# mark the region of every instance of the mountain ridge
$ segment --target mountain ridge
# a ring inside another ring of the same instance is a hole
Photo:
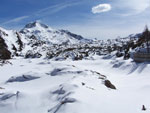
[[[39,58],[41,57],[46,58],[61,57],[61,59],[65,59],[69,57],[72,59],[81,59],[90,55],[95,54],[101,55],[108,54],[109,54],[109,52],[121,49],[122,48],[123,50],[132,39],[133,43],[140,35],[141,34],[129,35],[128,37],[115,39],[109,39],[105,41],[103,40],[94,40],[85,38],[80,35],[74,34],[67,30],[56,30],[42,23],[35,21],[36,22],[31,22],[25,25],[23,29],[16,31],[18,30],[7,30],[3,28],[0,28],[0,37],[5,41],[0,42],[4,44],[2,45],[8,45],[4,47],[6,48],[4,49],[8,51],[0,52],[0,55],[10,52],[8,59],[14,56],[23,56],[26,58]]]

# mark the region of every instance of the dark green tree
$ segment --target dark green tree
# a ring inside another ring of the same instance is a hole
[[[144,31],[138,41],[138,45],[142,45],[144,42],[146,44],[147,52],[150,53],[150,32],[147,26],[146,26]]]

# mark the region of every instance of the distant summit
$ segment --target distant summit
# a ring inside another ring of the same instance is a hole
[[[69,45],[73,44],[86,43],[91,41],[90,39],[86,39],[84,38],[80,35],[75,34],[70,32],[71,31],[63,30],[56,30],[50,27],[49,26],[37,21],[33,22],[32,22],[26,25],[25,26],[20,32],[21,33],[25,35],[25,37],[29,37],[34,36],[39,40],[44,41],[47,43],[52,44],[62,44]]]
[[[26,24],[24,28],[30,28],[39,27],[39,26],[44,28],[48,28],[48,26],[37,21],[29,23],[27,25]]]

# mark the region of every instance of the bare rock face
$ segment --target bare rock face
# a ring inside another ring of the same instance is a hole
[[[30,50],[26,52],[28,53],[25,54],[25,58],[40,58],[42,56],[39,52],[35,52]]]
[[[3,38],[0,36],[0,59],[4,60],[12,58],[11,57],[11,53],[7,48],[7,46]]]
[[[22,51],[23,47],[23,42],[21,41],[21,37],[19,33],[17,31],[16,33],[17,37],[17,41],[16,41],[19,46],[19,50],[17,51]]]
[[[105,86],[112,89],[116,89],[116,88],[109,80],[105,80],[104,82]]]
[[[146,109],[146,108],[143,104],[142,109],[144,112]]]

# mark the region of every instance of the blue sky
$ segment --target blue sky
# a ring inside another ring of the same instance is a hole
[[[18,29],[23,27],[27,23],[32,21],[39,20],[44,23],[48,25],[57,29],[66,29],[71,31],[75,33],[83,35],[84,37],[91,38],[105,39],[106,38],[115,38],[118,36],[127,36],[132,33],[136,33],[141,32],[146,24],[149,26],[150,24],[150,0],[1,0],[0,5],[0,26],[6,28],[11,29],[13,28]]]

